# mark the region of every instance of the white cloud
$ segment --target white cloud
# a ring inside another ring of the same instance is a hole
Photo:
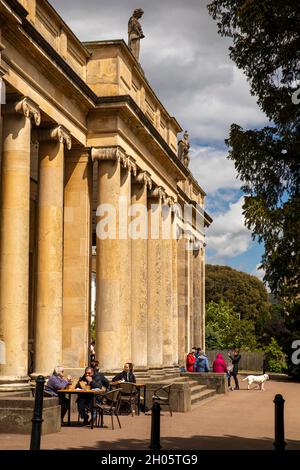
[[[226,150],[222,150],[212,147],[205,147],[194,145],[193,144],[190,152],[191,158],[190,168],[200,185],[208,195],[222,188],[229,189],[234,189],[236,190],[240,188],[241,184],[240,180],[236,177],[236,173],[233,162],[226,158],[228,153]]]
[[[151,0],[139,0],[139,6],[146,11],[141,21],[145,37],[141,42],[141,51],[140,62],[152,87],[171,115],[175,116],[184,129],[189,129],[191,138],[207,143],[224,141],[228,134],[230,124],[235,122],[243,126],[252,127],[259,126],[265,122],[265,117],[258,107],[255,98],[250,95],[249,86],[243,73],[237,69],[229,57],[228,48],[230,44],[230,39],[220,37],[217,33],[217,26],[208,13],[205,2],[197,0]],[[127,43],[127,22],[136,4],[135,0],[71,0],[60,1],[52,0],[50,2],[61,14],[69,26],[82,41],[124,38]]]
[[[227,258],[232,258],[241,254],[248,250],[251,244],[251,232],[245,227],[242,212],[242,206],[244,202],[244,198],[242,196],[237,202],[229,204],[229,210],[214,217],[213,223],[208,231],[207,230],[206,240],[208,248],[213,251],[213,253],[210,262],[217,262]]]

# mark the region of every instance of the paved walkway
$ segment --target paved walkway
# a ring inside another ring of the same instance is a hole
[[[258,390],[248,391],[244,382],[240,391],[233,391],[202,404],[188,413],[174,413],[172,418],[165,410],[161,419],[161,444],[163,449],[273,449],[274,433],[274,406],[273,401],[275,394],[281,393],[285,400],[285,432],[288,449],[300,449],[300,384],[268,381],[264,392]],[[98,450],[129,449],[148,449],[151,423],[151,416],[142,414],[138,417],[120,416],[122,429],[116,428],[113,432],[109,427],[102,429],[96,428],[92,430],[88,427],[64,427],[60,433],[43,436],[41,449],[94,449]],[[29,449],[30,436],[0,434],[0,449]],[[110,426],[110,416],[104,418],[106,426]]]

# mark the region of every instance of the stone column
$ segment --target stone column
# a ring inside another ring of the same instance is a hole
[[[40,125],[40,110],[29,98],[24,98],[17,103],[8,103],[4,108],[1,199],[0,252],[0,338],[4,355],[0,364],[0,391],[17,390],[25,390],[29,388],[28,365],[28,302],[29,280],[29,238],[30,196],[30,155],[31,119],[33,118],[36,125]]]
[[[187,253],[188,257],[188,285],[189,297],[188,301],[189,323],[189,340],[188,345],[189,343],[188,349],[190,349],[194,346],[198,346],[193,344],[194,338],[194,312],[193,305],[194,307],[193,296],[193,292],[194,294],[193,287],[193,249],[194,237],[190,236],[187,242],[189,248]]]
[[[194,337],[193,342],[195,346],[203,348],[202,327],[202,281],[201,268],[202,262],[200,248],[200,244],[197,240],[195,248],[197,248],[193,252],[193,296],[194,306],[193,304],[194,312]]]
[[[179,363],[178,350],[179,338],[178,333],[179,333],[178,324],[179,317],[178,316],[178,241],[176,235],[176,219],[174,211],[172,217],[172,295],[173,317],[173,347],[172,351],[173,357],[173,365],[177,367]]]
[[[51,129],[44,129],[37,133],[39,145],[38,233],[37,238],[37,291],[36,314],[35,355],[35,361],[34,376],[41,375],[47,376],[52,372],[54,367],[62,363],[62,300],[63,278],[63,211],[64,189],[64,143],[71,149],[71,135],[61,126],[57,126]]]
[[[161,305],[161,313],[163,317],[163,366],[166,368],[173,368],[173,311],[172,296],[173,280],[173,271],[172,248],[172,215],[171,208],[169,204],[169,200],[166,199],[162,205],[162,264],[162,276]]]
[[[178,255],[177,259],[178,263],[178,270],[177,268],[178,276],[178,353],[179,365],[185,365],[185,357],[188,347],[188,281],[187,276],[188,272],[187,265],[187,260],[186,239],[182,237],[177,241],[177,251]]]
[[[201,346],[205,351],[205,311],[206,313],[205,304],[206,306],[205,299],[205,249],[204,247],[200,249],[201,259],[201,294],[202,292],[201,299],[201,324],[202,342]]]
[[[148,225],[147,190],[152,188],[152,182],[150,174],[146,172],[141,172],[135,177],[132,189],[132,210],[134,211],[131,223],[132,231],[132,285],[131,289],[132,295],[132,359],[135,369],[142,370],[146,370],[148,361],[147,354],[147,343],[148,339],[147,324],[147,311],[148,307],[147,303],[148,295],[147,289],[148,277],[148,259],[147,255],[148,237]],[[138,204],[141,207],[134,206]]]
[[[159,187],[152,191],[151,196],[148,200],[148,323],[148,365],[149,369],[161,369],[163,366],[163,312],[161,311],[162,305],[162,243],[161,238],[162,230],[161,207],[164,192],[163,188]]]
[[[121,249],[119,239],[119,219],[120,185],[122,151],[117,147],[92,149],[92,158],[98,161],[98,187],[97,222],[96,269],[97,288],[96,307],[96,356],[100,363],[100,368],[106,372],[120,370],[123,364],[121,359],[120,340],[121,330],[120,315],[123,319],[123,312],[121,312],[121,289],[125,289],[128,285],[122,285],[121,264]]]
[[[134,160],[130,157],[124,156],[121,160],[121,175],[120,200],[119,211],[120,209],[119,243],[120,257],[119,261],[120,265],[120,314],[119,318],[120,326],[120,360],[122,365],[126,362],[132,362],[132,306],[133,302],[132,295],[132,257],[131,253],[132,247],[131,245],[132,241],[128,232],[130,219],[129,211],[131,203],[132,177],[136,174],[136,166]]]
[[[74,146],[71,151],[67,151],[65,155],[64,202],[64,238],[63,269],[63,301],[62,344],[63,366],[73,369],[82,369],[88,365],[89,353],[91,286],[91,255],[92,233],[92,187],[93,183],[92,172],[92,162],[89,149]]]

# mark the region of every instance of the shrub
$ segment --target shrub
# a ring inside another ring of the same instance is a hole
[[[270,372],[280,373],[286,370],[286,363],[285,356],[282,350],[278,344],[275,338],[272,337],[270,342],[269,345],[264,348],[266,363],[266,370]]]

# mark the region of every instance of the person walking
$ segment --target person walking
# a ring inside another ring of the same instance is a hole
[[[231,353],[228,353],[228,357],[231,359],[233,368],[232,369],[228,378],[228,385],[231,390],[233,390],[233,388],[231,386],[231,375],[234,379],[235,385],[235,390],[239,390],[239,385],[237,377],[238,373],[238,365],[241,358],[241,356],[239,353],[239,349],[235,349],[232,357]]]

